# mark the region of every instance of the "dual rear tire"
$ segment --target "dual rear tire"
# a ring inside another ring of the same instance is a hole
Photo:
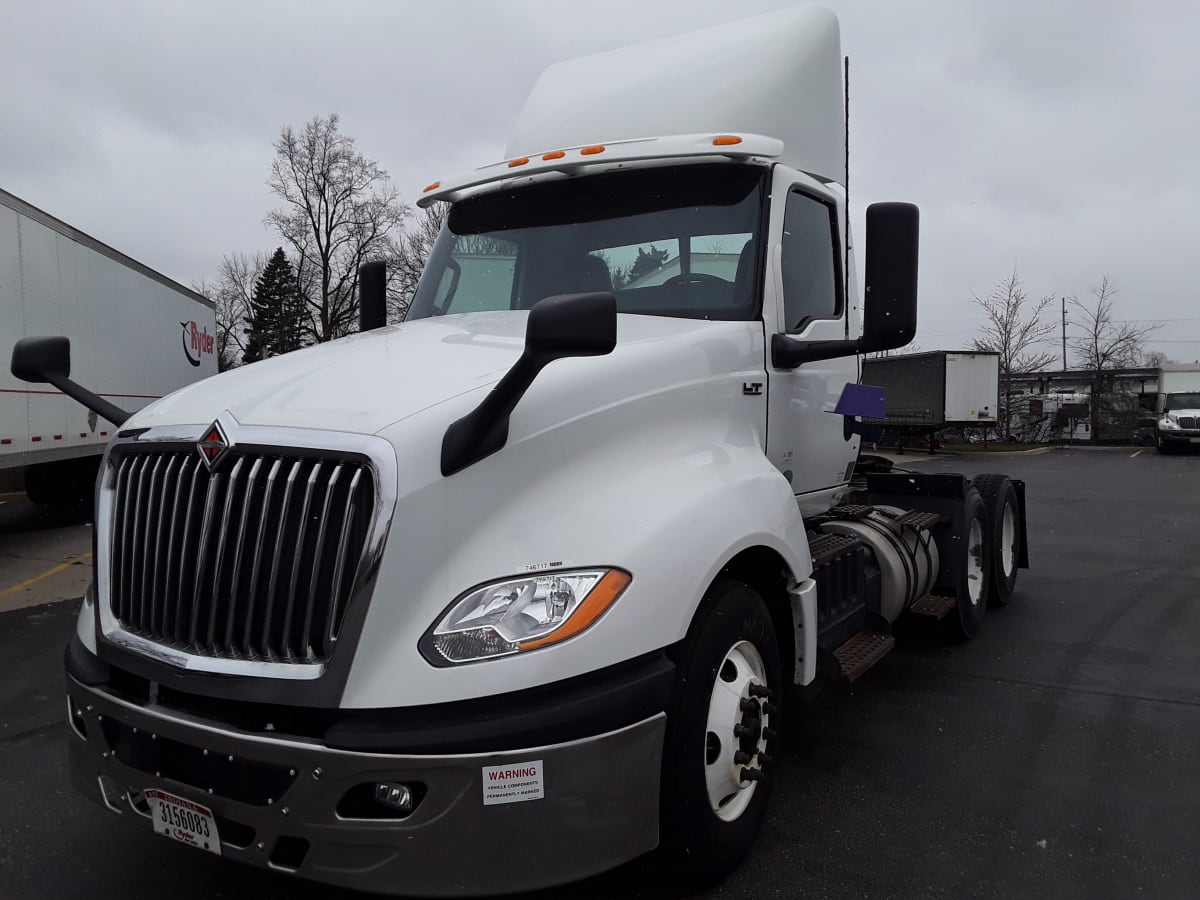
[[[969,639],[977,633],[988,607],[1003,607],[1011,602],[1016,586],[1022,541],[1021,528],[1022,520],[1016,488],[1008,477],[1000,474],[983,474],[972,479],[964,500],[964,531],[959,580],[956,586],[956,609],[949,619],[951,631],[959,639]]]

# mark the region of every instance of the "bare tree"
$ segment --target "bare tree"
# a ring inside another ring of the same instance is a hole
[[[982,298],[972,292],[972,301],[983,311],[985,319],[979,336],[971,342],[972,350],[999,353],[1001,405],[998,422],[1001,435],[1007,437],[1010,430],[1010,387],[1013,376],[1043,370],[1054,358],[1052,353],[1034,351],[1037,346],[1047,340],[1054,329],[1054,324],[1042,321],[1043,314],[1054,300],[1054,296],[1045,296],[1035,301],[1029,299],[1015,265],[1011,273],[997,282],[990,294]]]
[[[1142,365],[1149,368],[1159,368],[1164,364],[1170,362],[1167,354],[1161,351],[1156,350],[1154,351],[1148,351],[1143,354]]]
[[[284,204],[265,218],[291,249],[298,280],[309,309],[307,330],[313,341],[324,342],[349,333],[356,327],[358,308],[357,266],[371,257],[392,258],[396,250],[395,236],[410,209],[401,201],[385,170],[356,150],[354,139],[340,133],[338,115],[310,119],[300,133],[285,125],[274,145],[275,155],[267,185]]]
[[[423,210],[407,228],[396,246],[395,253],[388,261],[388,276],[387,295],[389,320],[395,321],[403,318],[416,291],[420,276],[432,251],[433,246],[443,226],[449,208],[447,203],[436,202]]]
[[[250,255],[239,253],[223,256],[216,282],[200,282],[192,287],[214,303],[216,324],[216,342],[219,370],[224,371],[239,365],[245,348],[245,332],[251,298],[257,281],[266,263],[266,257],[261,253]]]
[[[1084,302],[1075,297],[1070,298],[1071,304],[1079,311],[1081,321],[1073,323],[1084,329],[1084,335],[1071,340],[1072,349],[1078,354],[1085,369],[1091,372],[1091,442],[1098,443],[1102,436],[1101,412],[1105,395],[1112,391],[1112,370],[1136,365],[1142,356],[1144,340],[1161,325],[1156,324],[1144,325],[1134,322],[1114,319],[1113,299],[1118,290],[1112,279],[1104,275],[1100,284],[1089,290],[1095,299]]]

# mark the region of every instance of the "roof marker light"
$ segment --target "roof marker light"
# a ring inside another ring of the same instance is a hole
[[[726,146],[739,144],[743,141],[741,137],[733,135],[722,135],[715,137],[712,141],[713,146]]]
[[[606,148],[602,145],[595,145],[591,146],[585,147],[579,151],[581,155],[595,155],[604,152]]]
[[[560,159],[566,155],[565,151],[559,150],[546,152],[541,158],[546,161]]]
[[[436,189],[440,186],[440,182],[435,181],[424,188],[422,192],[423,193],[429,192]]]
[[[511,168],[522,166],[528,164],[531,160],[527,157],[520,157],[510,160],[507,165]]]

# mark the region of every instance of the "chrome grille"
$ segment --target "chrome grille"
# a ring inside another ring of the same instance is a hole
[[[1193,416],[1180,416],[1178,419],[1179,428],[1184,429],[1193,430],[1197,428],[1197,418]]]
[[[190,653],[222,658],[314,663],[327,659],[338,637],[370,530],[375,501],[370,465],[359,460],[230,449],[211,474],[192,443],[187,448],[130,452],[116,460],[112,528],[110,609],[126,631]]]

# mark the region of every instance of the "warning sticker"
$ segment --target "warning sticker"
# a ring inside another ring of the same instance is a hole
[[[543,799],[544,795],[543,768],[542,760],[483,767],[482,773],[483,805],[494,805]]]

